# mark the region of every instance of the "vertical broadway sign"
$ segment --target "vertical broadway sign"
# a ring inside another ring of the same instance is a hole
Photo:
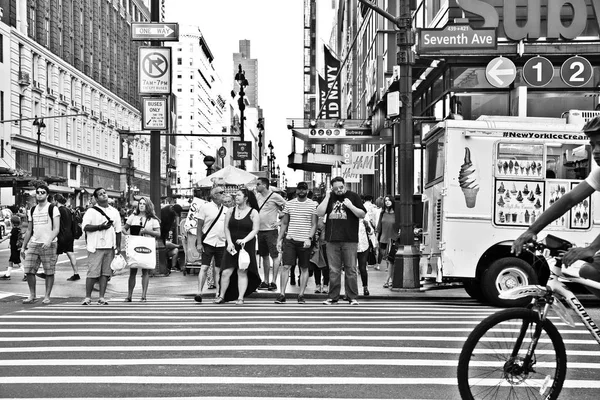
[[[341,104],[341,100],[339,92],[340,84],[340,77],[336,78],[340,69],[340,61],[333,55],[328,47],[324,45],[325,77],[327,84],[327,92],[330,92],[329,96],[325,102],[322,114],[323,118],[328,119],[335,119],[340,118]]]
[[[319,100],[320,98],[319,108],[324,111],[322,111],[319,116],[320,119],[326,118],[325,115],[324,108],[323,106],[325,98],[326,98],[328,89],[327,82],[321,75],[322,74],[318,74]]]

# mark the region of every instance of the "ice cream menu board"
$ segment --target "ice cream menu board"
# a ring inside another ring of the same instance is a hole
[[[495,201],[494,224],[501,226],[528,226],[535,221],[544,209],[544,203],[545,185],[544,181],[526,180],[496,179],[495,188]]]
[[[588,198],[576,205],[568,212],[556,220],[552,222],[550,226],[572,229],[580,229],[585,230],[591,228],[591,218],[590,213],[591,199]],[[555,180],[551,180],[547,182],[546,189],[547,193],[546,198],[546,203],[545,208],[547,208],[575,187],[580,182]]]

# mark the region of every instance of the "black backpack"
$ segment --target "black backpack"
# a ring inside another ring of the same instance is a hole
[[[77,213],[75,211],[71,210],[70,209],[71,214],[72,222],[71,220],[72,226],[72,231],[74,239],[80,239],[83,234],[82,228],[81,225],[81,217],[78,217]]]
[[[51,203],[50,202],[48,209],[48,214],[50,218],[52,229],[54,228],[53,223],[53,215],[54,205]],[[32,231],[32,236],[33,234],[34,229],[33,218],[33,213],[37,205],[35,206],[33,206],[30,211],[30,220]]]

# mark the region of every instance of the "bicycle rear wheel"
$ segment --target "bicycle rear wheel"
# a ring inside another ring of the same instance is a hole
[[[532,310],[520,308],[503,310],[488,317],[479,324],[469,336],[463,347],[459,360],[457,373],[459,389],[462,399],[466,400],[479,399],[543,399],[548,400],[557,399],[563,385],[566,374],[566,353],[564,343],[556,327],[548,320],[541,322],[538,314]],[[528,349],[535,337],[536,327],[539,331],[539,338],[530,362],[525,366],[525,357]]]

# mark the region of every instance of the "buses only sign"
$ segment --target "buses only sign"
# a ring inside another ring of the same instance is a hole
[[[143,103],[142,112],[142,130],[167,130],[168,126],[168,116],[167,99],[158,97],[153,98],[149,97],[142,98]]]

